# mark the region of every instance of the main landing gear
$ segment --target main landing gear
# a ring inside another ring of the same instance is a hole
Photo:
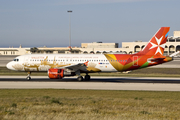
[[[31,76],[31,72],[28,72],[28,74],[26,78],[27,80],[31,80],[30,74]]]
[[[83,78],[79,73],[79,75],[77,79],[79,81],[87,80],[85,81],[90,80],[90,74],[89,76],[87,72],[85,76],[84,75],[84,80]]]
[[[86,74],[84,78],[86,79],[84,80],[90,80],[90,75]]]
[[[83,77],[82,76],[78,76],[77,80],[79,81],[83,81]]]

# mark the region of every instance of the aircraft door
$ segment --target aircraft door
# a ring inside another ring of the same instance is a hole
[[[138,56],[133,56],[133,66],[138,66]]]
[[[27,62],[29,62],[29,57],[27,55],[25,58],[24,56],[24,61]]]

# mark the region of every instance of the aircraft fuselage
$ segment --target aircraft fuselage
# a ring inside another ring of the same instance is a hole
[[[7,64],[7,68],[18,71],[25,71],[29,72],[38,71],[48,71],[48,69],[53,68],[65,68],[63,67],[79,64],[84,64],[86,65],[86,69],[81,69],[81,72],[86,72],[84,73],[93,72],[119,72],[132,70],[146,67],[159,64],[170,61],[173,59],[171,57],[159,56],[154,55],[154,56],[145,55],[129,54],[31,54],[29,55],[23,55],[16,58],[14,60]],[[154,58],[163,58],[161,59],[157,59],[157,60]]]

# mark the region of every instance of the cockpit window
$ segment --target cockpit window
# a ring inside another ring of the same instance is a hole
[[[12,61],[14,61],[18,62],[19,60],[20,59],[15,59]]]

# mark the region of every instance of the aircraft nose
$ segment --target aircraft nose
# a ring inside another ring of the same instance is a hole
[[[9,62],[6,66],[8,69],[13,70],[15,69],[12,67],[12,62]]]

